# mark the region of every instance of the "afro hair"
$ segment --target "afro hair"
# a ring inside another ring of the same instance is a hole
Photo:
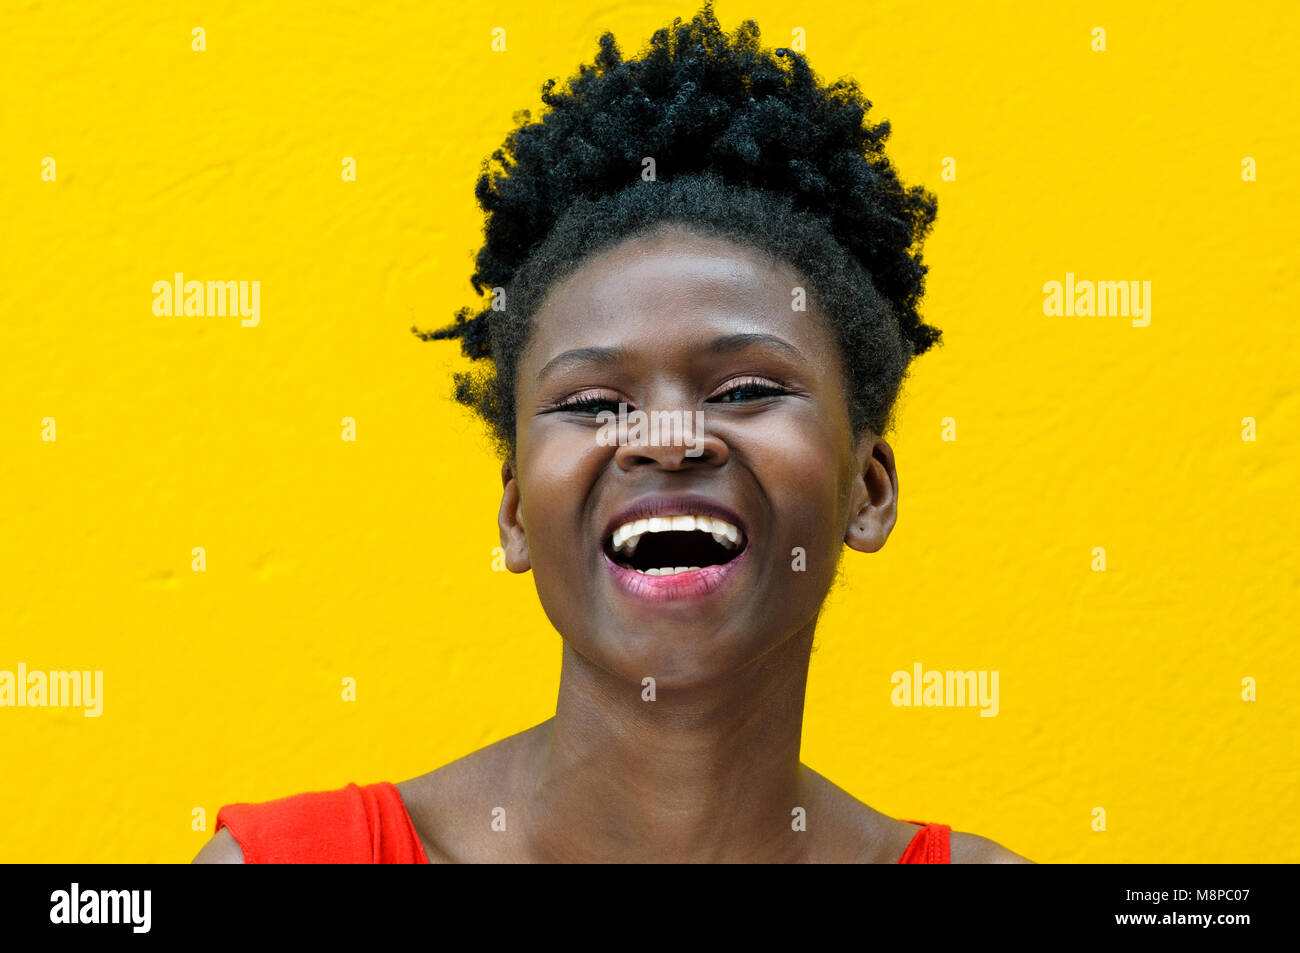
[[[601,35],[594,65],[583,64],[562,89],[551,78],[541,87],[546,112],[535,122],[527,109],[515,117],[520,123],[485,163],[475,193],[487,219],[472,281],[475,293],[510,302],[507,308],[461,308],[452,325],[433,331],[412,330],[424,340],[460,338],[464,355],[491,367],[456,374],[455,398],[486,419],[500,452],[512,457],[515,444],[515,375],[532,320],[548,289],[598,251],[666,226],[719,236],[761,249],[787,263],[808,279],[808,295],[835,331],[844,357],[846,398],[853,431],[883,434],[892,423],[893,406],[911,360],[940,341],[940,333],[917,313],[927,270],[919,250],[936,217],[936,198],[919,186],[904,187],[883,150],[891,126],[866,122],[871,105],[851,78],[823,85],[800,53],[787,49],[761,50],[758,23],[746,20],[730,38],[722,32],[708,0],[691,21],[659,30],[639,58],[624,61],[612,33]]]

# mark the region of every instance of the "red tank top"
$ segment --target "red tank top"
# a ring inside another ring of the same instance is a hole
[[[336,791],[306,793],[261,803],[234,803],[219,809],[215,830],[228,829],[241,848],[246,863],[428,863],[427,856],[397,788],[389,782],[360,786],[354,783]],[[907,821],[921,826],[897,862],[901,864],[950,863],[949,838],[950,826]]]

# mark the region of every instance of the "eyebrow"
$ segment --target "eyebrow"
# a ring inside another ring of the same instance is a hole
[[[756,346],[769,346],[782,350],[799,360],[804,356],[794,345],[774,335],[762,333],[737,333],[716,338],[705,345],[704,351],[714,354],[729,354]],[[575,349],[564,352],[547,362],[538,374],[539,381],[552,371],[565,367],[584,364],[611,365],[628,357],[626,348],[593,346]]]

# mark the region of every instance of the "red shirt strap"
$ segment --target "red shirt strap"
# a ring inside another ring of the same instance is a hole
[[[922,825],[904,851],[897,864],[950,864],[950,826],[936,823],[927,824],[907,819],[906,823]]]
[[[241,847],[246,863],[429,863],[397,788],[388,782],[363,786],[354,783],[333,791],[304,793],[272,801],[257,803],[237,803],[224,806],[218,812],[216,830],[227,828]]]

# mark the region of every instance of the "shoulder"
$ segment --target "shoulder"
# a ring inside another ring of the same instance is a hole
[[[813,809],[821,819],[814,830],[831,832],[815,853],[819,863],[843,863],[893,864],[897,862],[924,826],[892,817],[875,809],[808,766],[800,765],[809,785]]]
[[[192,864],[245,864],[245,859],[242,850],[228,829],[220,828],[193,859]]]
[[[361,786],[351,784],[335,790],[305,792],[273,800],[253,803],[238,802],[225,805],[218,811],[215,835],[194,860],[205,863],[269,863],[372,862],[371,818],[377,815],[377,801],[384,796],[384,785]]]
[[[1030,864],[1034,862],[985,837],[965,832],[952,831],[950,835],[950,860],[954,864]]]
[[[897,818],[882,813],[830,784],[844,804],[851,804],[865,848],[860,851],[860,861],[874,863],[1024,864],[1034,863],[992,840],[979,835],[952,830],[945,824],[929,824]]]
[[[493,821],[502,811],[507,816],[516,816],[524,807],[530,787],[527,764],[550,722],[545,722],[474,751],[431,772],[395,784],[431,863],[473,862],[497,862],[505,858],[498,853],[506,844],[506,840],[493,834]]]

